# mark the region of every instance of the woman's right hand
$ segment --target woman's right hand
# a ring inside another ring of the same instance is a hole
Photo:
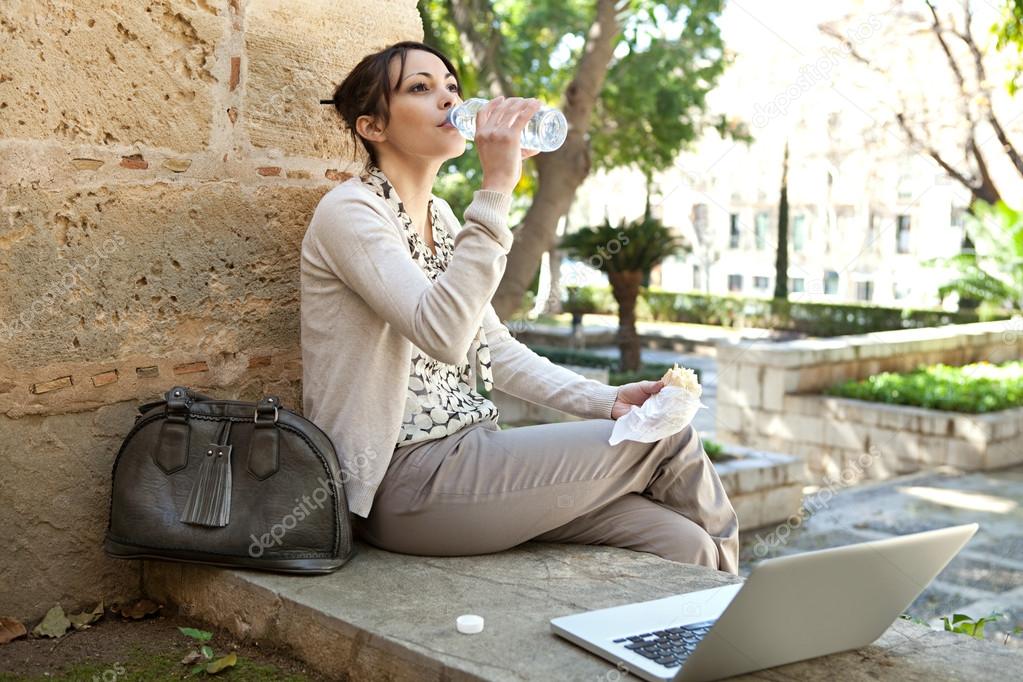
[[[482,188],[511,194],[520,179],[523,158],[535,155],[536,151],[522,149],[520,143],[521,134],[529,120],[543,106],[538,99],[499,96],[487,103],[477,114],[474,140],[483,171]]]

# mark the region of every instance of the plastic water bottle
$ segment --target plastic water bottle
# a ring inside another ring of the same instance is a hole
[[[522,148],[544,152],[556,150],[564,143],[568,130],[567,118],[557,109],[542,106],[530,119],[523,130],[520,143]],[[474,140],[476,128],[476,115],[489,100],[480,98],[472,98],[449,110],[448,121],[468,140]]]

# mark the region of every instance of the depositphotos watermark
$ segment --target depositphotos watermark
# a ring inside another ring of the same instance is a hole
[[[798,69],[798,77],[783,90],[775,95],[766,105],[758,102],[754,105],[753,126],[757,128],[763,128],[772,120],[786,114],[790,106],[817,84],[828,78],[831,71],[835,69],[850,52],[848,45],[840,48],[830,47],[823,50],[823,54],[811,63],[801,65]],[[870,15],[866,20],[852,28],[849,38],[853,45],[866,40],[880,29],[881,21],[877,15]]]
[[[268,548],[281,545],[286,534],[300,523],[334,499],[331,491],[333,487],[338,488],[353,478],[363,480],[357,473],[366,469],[371,461],[376,459],[376,451],[368,446],[351,460],[354,468],[351,470],[343,466],[339,478],[329,478],[321,476],[317,479],[318,485],[310,493],[294,499],[295,506],[266,532],[259,536],[250,533],[251,544],[248,549],[249,555],[254,558],[260,558]]]
[[[827,508],[837,489],[851,486],[861,479],[864,471],[869,469],[882,454],[876,446],[871,446],[868,453],[861,453],[853,464],[842,469],[836,480],[829,475],[824,476],[822,488],[808,497],[798,511],[765,536],[757,534],[753,552],[756,558],[761,559],[767,555],[771,548],[785,544],[794,529],[798,528],[806,519]]]
[[[55,305],[73,290],[81,286],[84,276],[99,265],[101,261],[114,254],[127,241],[120,232],[115,232],[113,237],[106,239],[99,245],[93,247],[93,252],[69,266],[59,278],[50,282],[34,300],[16,317],[9,321],[0,320],[0,336],[9,341],[13,340],[17,335],[31,330],[36,318]]]

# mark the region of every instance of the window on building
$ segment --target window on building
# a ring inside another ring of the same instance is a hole
[[[732,292],[742,291],[743,276],[740,274],[729,274],[728,277],[728,290]]]
[[[910,292],[908,285],[904,283],[896,282],[893,286],[893,297],[898,300],[904,299],[908,297]]]
[[[740,232],[739,215],[736,213],[731,213],[730,216],[729,241],[729,247],[733,249],[738,249],[740,245]]]
[[[805,291],[805,283],[804,278],[789,278],[789,291],[792,293],[801,293]]]
[[[803,214],[797,214],[792,217],[791,234],[792,247],[794,251],[802,251],[805,247],[806,238],[805,217]]]
[[[873,297],[873,281],[861,281],[856,283],[856,299],[862,301],[871,301]]]
[[[756,214],[755,219],[755,245],[757,250],[767,250],[770,214],[766,211],[761,211]]]
[[[701,287],[700,267],[697,263],[692,266],[692,287],[695,291]]]
[[[837,272],[831,270],[825,271],[824,282],[824,294],[830,295],[834,295],[838,293],[839,281],[839,276]]]
[[[704,244],[709,244],[711,240],[708,231],[708,219],[707,204],[693,204],[692,213],[693,227],[698,239]]]
[[[910,215],[901,214],[897,216],[896,231],[896,249],[898,253],[905,254],[910,253]]]
[[[754,276],[753,281],[753,288],[760,291],[768,290],[769,286],[769,278],[764,276]]]

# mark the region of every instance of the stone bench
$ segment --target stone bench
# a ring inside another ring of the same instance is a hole
[[[316,670],[333,679],[359,681],[560,680],[596,682],[639,678],[551,633],[549,621],[552,617],[718,586],[742,580],[729,574],[665,560],[652,554],[610,547],[529,542],[506,552],[472,557],[423,557],[390,553],[359,543],[359,553],[338,572],[324,576],[292,576],[153,561],[143,562],[143,589],[150,597],[179,606],[178,611],[226,628],[239,637],[285,647]],[[801,680],[842,679],[903,680],[964,679],[1009,680],[1023,668],[1023,654],[998,644],[933,630],[898,619],[877,642],[861,649],[805,661],[741,678]],[[457,633],[454,619],[467,612],[485,617],[485,631],[474,636]]]

